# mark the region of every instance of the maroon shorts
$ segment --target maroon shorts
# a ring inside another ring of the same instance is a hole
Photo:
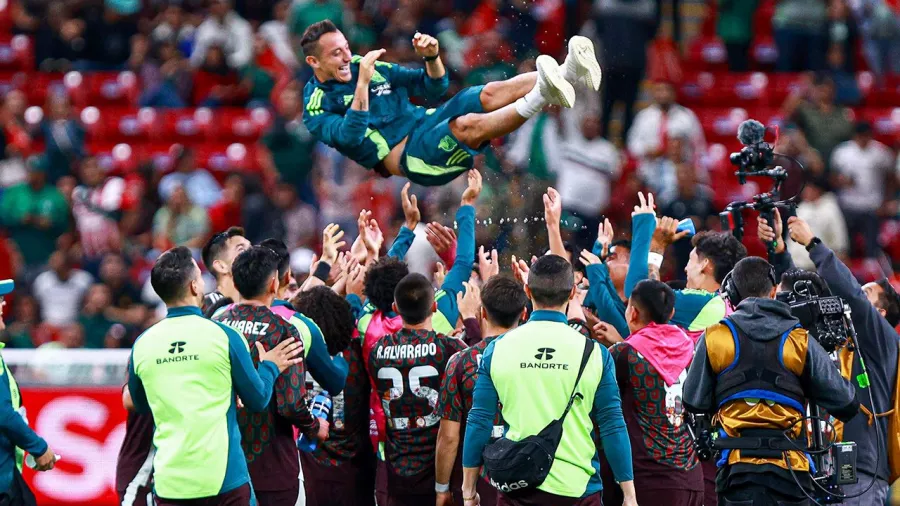
[[[377,460],[376,469],[375,491],[375,495],[378,505],[388,505],[388,481],[387,474],[388,474],[386,461],[381,460]]]
[[[292,506],[296,504],[300,492],[299,477],[296,482],[296,486],[291,489],[276,491],[265,491],[255,490],[258,506]]]
[[[581,498],[573,498],[547,493],[536,489],[535,491],[524,494],[518,495],[512,498],[500,492],[497,504],[499,506],[602,506],[601,494],[597,493],[587,497]]]
[[[210,497],[194,499],[166,499],[156,496],[156,506],[249,506],[251,497],[251,489],[249,483],[229,492]]]
[[[391,506],[415,506],[435,504],[436,500],[436,493],[434,489],[435,481],[435,468],[431,467],[414,475],[404,476],[394,471],[389,463],[385,464],[385,473],[387,477],[388,499],[386,505]]]
[[[703,506],[717,506],[718,502],[718,498],[716,486],[717,467],[714,459],[709,459],[711,460],[701,462],[703,472],[704,484],[704,497]]]
[[[152,489],[149,487],[137,487],[136,491],[118,491],[117,493],[120,505],[127,506],[151,506],[152,496]]]
[[[360,465],[354,465],[349,463],[334,467],[322,465],[308,454],[301,452],[301,460],[304,476],[304,486],[306,493],[306,506],[375,506],[374,490],[375,486],[375,471],[372,463],[364,463]]]

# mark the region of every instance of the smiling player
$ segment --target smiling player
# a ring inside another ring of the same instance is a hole
[[[385,53],[384,49],[371,51],[363,57],[352,54],[347,40],[331,21],[325,20],[309,26],[301,39],[301,45],[314,74],[304,89],[304,123],[315,137],[362,165],[384,176],[403,176],[418,184],[432,186],[445,184],[473,167],[473,157],[482,152],[491,140],[511,133],[548,104],[572,107],[575,100],[574,82],[581,80],[596,90],[600,87],[601,70],[594,54],[593,42],[584,37],[573,37],[569,42],[569,54],[561,68],[551,56],[541,55],[536,59],[537,71],[520,75],[505,81],[466,88],[437,108],[428,109],[410,104],[409,96],[438,100],[448,89],[448,77],[440,57],[438,40],[433,37],[417,33],[412,41],[415,51],[425,62],[425,69],[412,69],[377,60]]]

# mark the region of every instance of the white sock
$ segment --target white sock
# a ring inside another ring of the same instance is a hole
[[[566,59],[561,67],[561,74],[564,79],[569,83],[574,85],[578,77],[578,69],[574,57],[567,55]]]
[[[542,111],[547,102],[540,91],[538,82],[524,97],[518,99],[515,103],[515,107],[518,114],[524,118],[529,118]]]

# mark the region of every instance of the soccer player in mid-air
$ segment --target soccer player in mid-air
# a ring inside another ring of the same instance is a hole
[[[363,166],[385,176],[403,176],[415,183],[427,186],[442,186],[473,167],[473,160],[492,140],[513,132],[549,104],[572,107],[575,101],[574,83],[580,80],[597,91],[601,81],[601,70],[594,53],[593,42],[577,35],[569,41],[567,58],[561,67],[551,56],[541,55],[536,60],[537,71],[526,73],[504,81],[466,88],[438,107],[431,109],[412,105],[410,96],[432,101],[441,98],[448,88],[448,76],[440,57],[438,40],[417,32],[412,41],[416,53],[425,60],[425,69],[412,69],[377,60],[385,53],[384,49],[372,50],[363,57],[352,54],[347,40],[331,21],[325,20],[309,26],[301,38],[301,47],[314,73],[304,88],[304,123],[315,137]]]

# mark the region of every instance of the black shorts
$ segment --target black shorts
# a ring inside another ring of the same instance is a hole
[[[297,502],[300,491],[299,477],[296,482],[296,486],[291,489],[276,491],[265,491],[255,490],[256,497],[258,506],[294,506]]]
[[[512,498],[502,493],[499,494],[497,505],[500,506],[602,506],[601,495],[599,492],[584,498],[571,498],[548,493],[538,490],[526,494],[518,495]]]
[[[152,506],[152,487],[136,487],[133,491],[127,489],[123,491],[117,491],[120,506]]]

